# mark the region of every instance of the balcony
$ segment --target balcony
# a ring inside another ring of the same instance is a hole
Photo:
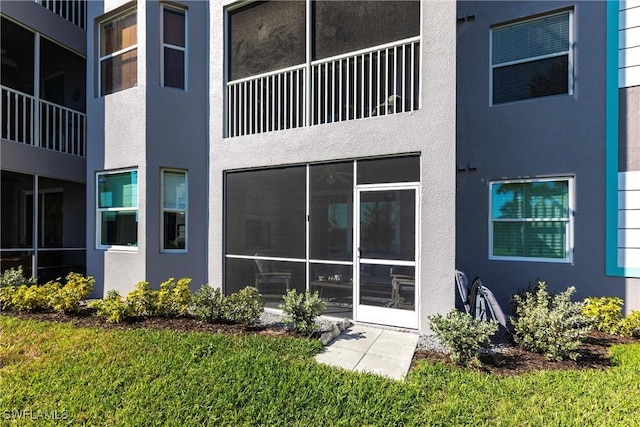
[[[30,95],[16,91],[4,86],[0,86],[1,90],[0,116],[2,121],[1,137],[8,140],[34,146],[79,156],[85,156],[86,150],[86,114],[44,100],[40,100]]]
[[[86,29],[86,0],[36,0],[34,1],[77,26],[83,29]]]
[[[417,110],[419,106],[420,37],[415,37],[405,40],[311,62],[309,66],[301,65],[227,82],[227,134],[231,137],[344,121],[396,114]]]
[[[1,36],[2,58],[0,80],[0,137],[6,140],[78,156],[86,156],[86,60],[76,53],[2,16]]]

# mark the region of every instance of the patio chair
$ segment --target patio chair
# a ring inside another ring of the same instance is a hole
[[[259,292],[264,295],[276,295],[280,296],[287,293],[290,288],[292,273],[289,271],[279,271],[272,262],[267,260],[255,259],[254,261],[256,269],[255,278],[255,285]]]
[[[492,291],[484,285],[479,277],[475,278],[470,287],[466,274],[459,270],[455,270],[455,281],[466,312],[477,319],[488,320],[494,320],[507,329],[507,318]]]

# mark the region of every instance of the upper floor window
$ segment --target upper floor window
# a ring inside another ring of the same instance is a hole
[[[502,181],[490,182],[490,259],[559,262],[571,262],[573,246],[572,242],[573,216],[573,178],[552,178],[548,179]]]
[[[492,104],[497,104],[546,96],[572,93],[573,56],[572,52],[573,46],[572,25],[573,11],[562,12],[491,28],[491,64]]]
[[[138,181],[137,170],[113,172],[102,172],[97,174],[97,247],[101,249],[108,249],[113,247],[123,249],[135,249],[138,245],[138,233],[137,229],[138,217]]]
[[[173,87],[182,89],[186,89],[187,40],[186,31],[186,20],[187,14],[186,10],[166,5],[162,5],[162,11],[161,30],[162,34],[161,77],[161,85],[167,87]]]
[[[137,84],[137,14],[134,8],[100,24],[100,80],[101,88],[100,92],[102,96],[133,87]]]

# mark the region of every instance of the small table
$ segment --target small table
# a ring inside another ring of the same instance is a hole
[[[316,280],[310,282],[310,290],[314,291],[313,290],[314,286],[318,290],[320,298],[322,298],[323,291],[324,289],[343,290],[347,290],[352,292],[352,283],[350,282],[324,281],[320,281]]]

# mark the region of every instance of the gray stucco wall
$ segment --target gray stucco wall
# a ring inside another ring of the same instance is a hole
[[[84,182],[86,162],[85,158],[61,153],[12,141],[0,140],[0,169],[32,174],[36,174],[48,177],[78,182]]]
[[[207,43],[206,30],[208,2],[188,2],[188,38],[189,62],[188,91],[160,87],[160,6],[158,2],[137,1],[138,66],[137,86],[98,98],[97,51],[97,24],[89,35],[89,44],[94,47],[88,62],[88,91],[91,95],[88,104],[88,113],[93,120],[89,126],[89,140],[92,145],[87,161],[87,271],[96,277],[97,294],[101,295],[114,288],[126,295],[138,281],[147,280],[155,287],[170,277],[191,277],[193,291],[206,282],[206,270],[207,120]],[[138,168],[138,251],[127,251],[96,249],[95,172],[122,168]],[[189,175],[188,218],[189,235],[188,254],[164,254],[160,252],[161,218],[160,168],[186,169]],[[89,2],[90,21],[133,3],[110,1],[106,5],[101,2]]]
[[[497,295],[504,308],[508,308],[510,295],[542,277],[553,290],[563,290],[572,285],[578,289],[575,298],[606,295],[626,298],[627,309],[640,307],[640,287],[638,281],[605,275],[605,100],[606,2],[546,2],[458,2],[458,16],[475,15],[475,20],[458,25],[458,70],[457,163],[472,163],[478,170],[457,172],[457,268],[464,270],[470,278],[478,275]],[[575,176],[575,198],[574,255],[572,264],[489,260],[488,212],[489,180],[568,175]],[[574,6],[575,33],[574,94],[489,106],[489,38],[491,25],[562,8]]]
[[[223,138],[224,70],[223,64],[224,36],[222,29],[224,15],[222,2],[212,2],[210,29],[210,133],[209,254],[209,282],[219,287],[222,283],[224,250],[223,241],[223,173],[227,170],[390,155],[400,153],[420,153],[422,178],[419,240],[420,256],[419,325],[421,330],[427,330],[426,315],[438,312],[447,312],[454,304],[453,271],[454,267],[455,157],[455,2],[446,1],[423,3],[422,18],[421,67],[421,108],[417,111],[397,115],[328,124],[227,139]]]
[[[160,87],[160,2],[147,2],[146,87],[146,171],[147,195],[146,200],[148,212],[146,220],[146,279],[156,285],[170,277],[190,277],[192,290],[196,290],[207,281],[207,205],[206,201],[208,188],[207,176],[208,158],[208,81],[207,54],[208,50],[207,23],[208,1],[175,2],[188,5],[188,66],[187,91],[169,87]],[[188,254],[160,253],[161,241],[161,168],[172,168],[188,170]]]

